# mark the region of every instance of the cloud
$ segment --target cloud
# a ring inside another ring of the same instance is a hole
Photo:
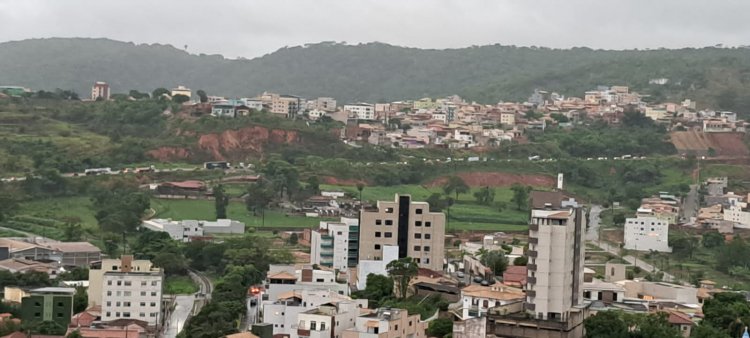
[[[77,0],[55,1],[33,0],[0,0],[0,41],[47,37],[102,37],[139,43],[167,43],[182,48],[185,44],[192,53],[223,54],[229,57],[255,57],[271,52],[281,47],[323,41],[343,41],[354,43],[377,41],[420,48],[453,48],[494,43],[561,48],[580,46],[609,49],[698,47],[718,44],[733,45],[750,44],[750,23],[744,17],[750,10],[750,2],[738,0],[715,1],[635,0],[612,2],[581,0],[410,0],[406,1],[384,0],[260,0],[256,1],[140,0],[118,1]]]

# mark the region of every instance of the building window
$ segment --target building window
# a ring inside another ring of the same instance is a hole
[[[157,296],[157,293],[155,292],[151,292],[151,296],[153,297]]]
[[[424,249],[424,251],[429,252],[430,250],[430,246],[425,246]]]
[[[122,285],[122,281],[117,280],[119,281],[117,281],[117,286],[121,286]]]
[[[391,220],[386,220],[385,223],[386,226],[391,226],[393,225],[393,221]]]
[[[146,286],[147,284],[147,282],[146,281],[142,281],[141,284],[141,286]]]
[[[317,326],[317,325],[316,321],[311,321],[310,324],[310,330],[316,330]]]
[[[125,291],[123,292],[124,296],[128,296],[127,297],[131,296],[131,291]]]
[[[130,317],[130,313],[128,312],[124,312],[123,315],[124,318],[128,318]]]
[[[392,238],[392,233],[390,232],[385,232],[385,238]]]
[[[431,235],[429,234],[425,234],[424,237],[426,239],[431,239]]]
[[[391,207],[387,208],[385,210],[386,213],[393,213],[394,211],[395,210]]]
[[[375,232],[375,237],[380,238],[381,236],[381,232]]]
[[[415,213],[417,214],[421,214],[423,213],[423,209],[419,208],[420,209],[415,209]]]
[[[111,317],[111,312],[106,312],[106,317]]]
[[[131,286],[131,281],[125,281],[124,284],[124,286]]]
[[[150,305],[151,307],[155,307],[156,306],[156,302],[151,302]]]
[[[107,291],[107,296],[111,296],[112,294],[112,292],[111,291]]]
[[[111,301],[107,301],[106,304],[109,308],[111,305]]]
[[[421,239],[421,233],[415,233],[414,236],[415,239]]]
[[[320,329],[321,331],[325,331],[325,322],[321,322],[320,325]]]
[[[158,281],[152,281],[151,284],[151,286],[157,286],[158,285]]]
[[[139,317],[145,317],[145,313],[139,313]]]
[[[425,222],[425,227],[431,227],[431,222],[427,221],[429,222]]]
[[[131,305],[131,302],[125,302],[124,301],[123,306],[128,307],[132,306]]]
[[[147,306],[146,305],[146,303],[144,302],[140,302],[140,306],[143,307]]]
[[[422,225],[422,221],[415,221],[415,226],[417,227],[421,227]]]
[[[141,291],[140,295],[142,296],[146,296],[147,292],[145,291]]]
[[[419,246],[414,246],[414,251],[421,251],[421,247]]]
[[[376,226],[377,225],[382,225],[382,220],[378,219],[375,221]]]
[[[381,249],[381,245],[379,244],[375,244],[374,247],[375,250],[379,250]]]
[[[108,280],[107,283],[107,285],[111,286],[112,285],[112,281],[110,280]]]

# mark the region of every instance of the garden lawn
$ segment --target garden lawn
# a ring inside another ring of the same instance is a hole
[[[77,217],[81,219],[81,224],[84,229],[88,229],[94,231],[98,231],[98,224],[94,216],[94,212],[91,208],[91,201],[89,197],[63,197],[59,198],[53,198],[39,199],[21,203],[20,208],[16,215],[24,215],[61,221],[68,217]]]
[[[199,288],[192,279],[188,276],[172,275],[166,276],[165,287],[165,294],[191,294],[197,292]]]

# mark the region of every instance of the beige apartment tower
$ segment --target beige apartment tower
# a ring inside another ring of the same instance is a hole
[[[398,258],[413,257],[420,267],[439,271],[443,270],[445,226],[445,215],[440,212],[430,212],[428,202],[413,202],[410,195],[396,195],[394,201],[378,201],[376,208],[363,210],[361,216],[359,246],[359,260],[379,260],[383,258],[383,246],[398,246]]]

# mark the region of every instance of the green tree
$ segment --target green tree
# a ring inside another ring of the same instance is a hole
[[[392,261],[387,264],[386,268],[389,275],[395,282],[398,286],[398,289],[401,299],[405,299],[408,292],[409,282],[418,274],[418,264],[410,257],[405,257]]]
[[[436,193],[432,193],[425,201],[429,204],[429,208],[431,212],[439,212],[443,210],[447,207],[447,199],[443,198],[442,194]]]
[[[77,223],[66,222],[63,226],[63,241],[80,241],[83,235],[83,230],[81,224]]]
[[[621,226],[625,224],[626,220],[626,218],[624,214],[622,213],[615,213],[613,216],[613,221],[614,225],[616,225]]]
[[[181,254],[172,252],[161,252],[156,255],[152,260],[153,264],[158,267],[161,267],[167,275],[183,275],[187,273],[187,265],[184,258]]]
[[[28,326],[25,328],[35,334],[44,335],[64,335],[66,331],[67,331],[65,327],[53,321],[44,321],[40,323],[24,323],[24,326]]]
[[[630,337],[629,332],[629,328],[622,318],[622,314],[618,311],[601,311],[584,320],[584,325],[586,334],[585,338],[626,338]]]
[[[227,212],[226,208],[227,208],[229,202],[229,198],[226,194],[223,185],[219,184],[213,187],[213,192],[215,204],[215,213],[217,219],[227,219]]]
[[[692,259],[699,242],[698,238],[692,236],[688,234],[676,234],[675,236],[670,238],[670,243],[674,250],[674,252],[679,254],[684,255]]]
[[[455,194],[455,200],[458,200],[458,195],[466,193],[470,190],[469,187],[461,177],[453,175],[455,176],[449,176],[446,182],[443,186],[443,190],[446,195]]]
[[[289,241],[288,241],[290,245],[297,245],[298,243],[298,237],[297,233],[292,233],[289,238]]]
[[[732,337],[739,337],[744,327],[750,325],[750,305],[743,294],[739,293],[724,292],[714,294],[714,297],[705,301],[703,307],[704,318],[701,325],[709,325]]]
[[[201,103],[205,103],[208,102],[208,97],[205,91],[201,89],[196,92],[196,93],[198,96]]]
[[[368,304],[370,308],[378,308],[384,301],[393,297],[394,289],[394,282],[392,278],[385,276],[371,273],[367,275],[366,289],[360,291],[355,295],[359,298],[363,298],[368,299]]]
[[[274,193],[264,179],[261,179],[256,182],[248,186],[246,198],[245,199],[246,209],[253,212],[256,217],[258,212],[263,213],[265,209],[273,199]]]
[[[515,204],[518,210],[524,210],[528,209],[529,201],[529,194],[531,190],[531,187],[520,185],[522,184],[514,183],[511,187],[513,194],[511,202]]]
[[[309,189],[312,193],[316,195],[320,193],[320,182],[318,176],[314,175],[310,176],[309,176],[306,183],[307,183],[307,189]]]
[[[152,93],[152,98],[157,99],[161,99],[164,94],[170,95],[170,91],[165,88],[163,88],[159,87],[161,88],[156,88]]]
[[[190,97],[181,94],[177,94],[172,97],[172,101],[177,103],[180,104],[190,101]]]
[[[503,272],[504,272],[508,265],[508,260],[505,254],[502,250],[493,250],[481,255],[480,260],[482,264],[490,268],[496,276],[502,276]]]
[[[433,337],[443,337],[453,332],[453,320],[446,318],[437,318],[429,323],[429,325],[426,331],[427,335]]]
[[[0,222],[5,220],[16,212],[19,206],[17,199],[11,195],[7,193],[0,191]]]
[[[73,330],[75,331],[71,331],[66,337],[67,338],[83,338],[79,330]]]
[[[720,233],[711,231],[712,232],[707,232],[702,235],[702,245],[706,248],[713,248],[721,246],[724,244],[724,238]]]
[[[362,193],[364,189],[365,186],[364,183],[360,182],[359,181],[356,185],[356,187],[358,191],[359,195],[359,199],[360,203],[363,203],[362,198]]]
[[[474,196],[477,201],[480,205],[490,205],[494,202],[495,196],[495,190],[491,189],[487,186],[485,187],[480,189],[474,193]]]
[[[88,306],[88,299],[86,287],[78,286],[74,295],[73,300],[73,309],[74,313],[78,313],[84,311]]]
[[[513,262],[513,265],[518,266],[526,266],[528,262],[528,258],[525,256],[518,256],[520,257],[516,257]]]
[[[724,331],[719,329],[712,326],[708,323],[703,322],[691,329],[691,338],[733,338]]]

